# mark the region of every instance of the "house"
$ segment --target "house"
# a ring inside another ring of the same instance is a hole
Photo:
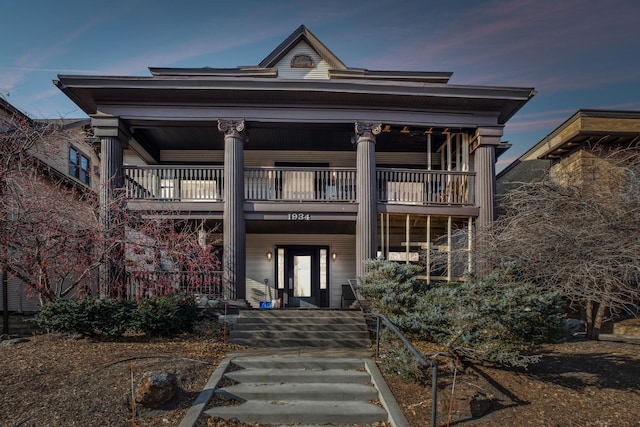
[[[157,212],[198,222],[204,231],[220,230],[224,285],[219,298],[247,300],[256,307],[262,300],[286,299],[289,305],[341,307],[343,283],[364,273],[363,260],[381,256],[401,262],[415,262],[420,251],[458,230],[488,225],[494,220],[495,160],[509,145],[501,141],[505,123],[535,94],[532,88],[450,85],[451,72],[379,71],[348,67],[304,26],[300,26],[257,65],[232,68],[150,68],[151,76],[139,77],[60,75],[54,84],[91,117],[93,131],[101,146],[102,199],[107,201],[117,191],[126,191],[128,209],[150,216]],[[470,267],[472,242],[455,242],[469,249],[469,258],[426,273],[427,280],[453,280]],[[450,241],[437,249],[450,252],[454,242]]]
[[[37,217],[33,206],[39,205],[41,218],[54,215],[55,203],[47,204],[47,200],[58,200],[62,206],[66,200],[71,204],[77,202],[77,206],[89,207],[84,204],[82,194],[93,194],[100,182],[97,170],[98,158],[92,148],[85,143],[85,132],[89,125],[89,119],[71,120],[33,120],[4,99],[0,97],[0,124],[1,156],[5,161],[0,171],[0,195],[2,206],[3,243],[8,245],[2,249],[2,262],[7,261],[8,267],[3,265],[0,299],[0,308],[4,316],[3,330],[7,333],[10,313],[34,313],[40,302],[22,279],[27,268],[19,271],[26,252],[37,252],[28,243],[30,230],[26,230],[29,219]],[[82,208],[67,208],[76,215],[82,215]],[[41,252],[44,266],[47,261]],[[66,220],[72,220],[73,215],[68,215]],[[26,207],[24,201],[33,202]],[[11,332],[17,331],[12,325]],[[19,210],[13,211],[14,206]],[[57,131],[51,132],[54,127]]]
[[[613,148],[638,148],[640,141],[640,111],[627,111],[580,109],[497,175],[497,193],[502,194],[511,187],[523,182],[530,182],[549,174],[551,178],[560,182],[571,180],[573,184],[579,184],[579,181],[596,182],[600,185],[617,185],[621,181],[616,178],[615,168],[606,159],[608,151]]]

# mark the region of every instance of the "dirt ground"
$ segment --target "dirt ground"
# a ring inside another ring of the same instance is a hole
[[[172,339],[126,339],[108,342],[46,334],[30,337],[28,342],[0,345],[0,360],[2,368],[0,379],[0,426],[24,427],[31,426],[133,426],[132,417],[136,426],[177,426],[224,354],[239,348],[223,344],[215,337],[198,334]],[[451,398],[453,374],[451,367],[444,366],[439,386],[439,410],[438,425],[513,426],[640,426],[640,340],[590,342],[573,340],[565,343],[546,346],[541,350],[543,360],[526,371],[513,371],[484,366],[472,366],[456,373],[456,384]],[[159,369],[176,373],[180,389],[177,396],[166,405],[154,410],[137,407],[133,417],[131,406],[132,371],[135,384],[145,371]],[[430,418],[430,383],[423,386],[388,377],[390,386],[412,426],[427,426]],[[484,416],[472,418],[469,411],[471,407],[489,411]],[[209,425],[242,425],[222,423]],[[448,409],[452,401],[450,419]]]

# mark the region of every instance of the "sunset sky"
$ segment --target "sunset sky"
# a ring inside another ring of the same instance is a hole
[[[499,168],[506,166],[580,108],[627,110],[640,110],[640,0],[489,0],[409,1],[291,0],[212,1],[119,0],[90,2],[85,0],[0,0],[0,95],[33,118],[86,117],[53,83],[58,74],[149,75],[148,67],[235,67],[241,65],[256,65],[302,23],[348,66],[378,70],[453,71],[451,84],[501,86],[534,87],[538,93],[506,126],[503,139],[514,145],[500,160]]]

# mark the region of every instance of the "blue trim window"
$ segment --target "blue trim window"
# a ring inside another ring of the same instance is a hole
[[[69,175],[70,175],[76,178],[86,185],[90,185],[90,159],[86,156],[80,151],[73,147],[70,147],[69,152]]]

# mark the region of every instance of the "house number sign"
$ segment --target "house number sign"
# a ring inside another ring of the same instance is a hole
[[[288,213],[287,220],[297,221],[311,220],[311,215],[308,213]]]

